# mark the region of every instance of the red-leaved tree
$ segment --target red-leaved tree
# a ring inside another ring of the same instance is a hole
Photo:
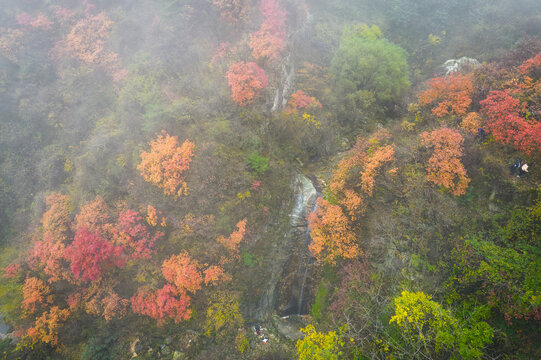
[[[297,113],[298,110],[304,110],[312,108],[321,108],[322,106],[320,102],[314,97],[309,96],[305,92],[301,90],[297,90],[296,92],[291,95],[289,100],[287,106],[284,111],[288,113]]]
[[[245,62],[238,62],[231,65],[226,75],[230,87],[232,91],[232,99],[237,103],[242,106],[253,103],[257,97],[261,94],[262,90],[268,86],[268,79],[263,69],[253,62],[243,63]]]
[[[432,113],[438,117],[442,117],[449,114],[454,114],[460,116],[465,115],[472,102],[473,86],[472,74],[463,75],[457,74],[452,74],[448,76],[433,78],[427,82],[428,89],[423,92],[419,95],[419,104],[423,106],[432,105]]]
[[[137,294],[133,296],[130,300],[133,312],[137,314],[146,315],[157,320],[159,325],[164,324],[167,319],[172,319],[177,323],[189,319],[191,315],[191,310],[189,309],[191,298],[184,293],[180,292],[172,284],[168,284],[156,291],[152,291],[141,289],[138,290]]]
[[[487,116],[486,127],[493,136],[495,140],[503,144],[508,144],[513,146],[514,148],[527,154],[539,154],[541,151],[541,122],[537,121],[533,118],[528,120],[520,114],[527,112],[527,104],[512,96],[509,91],[492,91],[486,99],[480,102],[484,112]]]
[[[150,259],[154,253],[154,243],[165,234],[160,231],[156,231],[153,236],[148,229],[142,216],[136,211],[129,209],[120,213],[118,221],[118,226],[114,234],[115,243],[124,246],[124,254],[134,260],[141,259]]]
[[[66,259],[71,262],[71,270],[77,279],[80,275],[84,281],[94,281],[101,277],[107,268],[112,267],[119,267],[123,266],[125,262],[122,258],[122,247],[113,245],[108,241],[102,238],[98,235],[90,232],[87,229],[83,228],[78,230],[72,243],[65,250]]]

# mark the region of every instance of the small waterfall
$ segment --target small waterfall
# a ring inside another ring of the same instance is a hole
[[[292,180],[291,187],[292,191],[291,206],[289,213],[289,221],[285,223],[280,232],[284,235],[272,256],[273,260],[269,264],[270,270],[268,278],[264,279],[263,290],[257,308],[251,309],[253,318],[262,319],[276,311],[280,316],[297,315],[306,313],[306,303],[309,293],[310,280],[314,261],[311,256],[308,247],[311,241],[307,217],[317,206],[316,199],[321,196],[310,179],[299,173]]]
[[[298,303],[298,315],[301,315],[303,311],[304,307],[303,306],[303,301],[304,289],[306,284],[306,280],[308,276],[309,272],[311,273],[313,258],[312,259],[311,255],[306,263],[303,278],[300,289],[300,293]]]
[[[291,282],[290,289],[288,295],[290,300],[282,311],[282,315],[299,315],[306,312],[306,291],[309,281],[312,268],[313,260],[308,248],[311,241],[307,220],[309,213],[315,210],[317,206],[317,199],[319,195],[312,182],[305,176],[299,173],[295,180],[295,199],[293,208],[290,215],[291,234],[296,256],[291,259],[297,259],[296,270],[294,273],[294,278]]]
[[[303,304],[304,296],[304,291],[307,279],[311,273],[313,263],[314,259],[311,254],[308,247],[311,241],[310,233],[310,229],[306,223],[305,239],[306,247],[305,264],[305,268],[300,289],[298,304],[298,316],[302,313],[304,308]],[[317,199],[320,195],[316,190],[316,201],[314,201],[311,209],[307,212],[306,216],[317,209]],[[299,261],[299,266],[301,263]]]

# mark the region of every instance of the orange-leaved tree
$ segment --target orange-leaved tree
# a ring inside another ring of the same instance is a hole
[[[124,72],[121,69],[119,58],[117,53],[112,52],[106,49],[105,42],[108,39],[114,22],[103,12],[97,15],[86,17],[80,20],[75,24],[66,38],[57,45],[56,50],[58,56],[67,55],[77,59],[89,65],[101,68],[111,74],[118,80]]]
[[[457,196],[465,194],[467,188],[470,181],[466,174],[466,170],[461,162],[463,138],[458,131],[457,131],[445,127],[431,132],[425,132],[421,133],[421,141],[422,145],[433,148],[434,150],[432,155],[428,161],[426,178],[431,182],[449,189],[451,193]]]
[[[356,236],[350,221],[339,205],[334,205],[319,197],[317,201],[318,208],[308,216],[308,222],[312,241],[309,247],[311,253],[319,262],[335,264],[337,258],[354,258],[360,255],[361,251],[357,245]]]
[[[280,6],[276,0],[262,0],[260,4],[260,12],[264,20],[259,30],[251,35],[249,45],[252,50],[252,55],[255,59],[266,58],[273,60],[278,58],[280,52],[284,50],[286,37],[285,28],[286,13]]]
[[[232,279],[230,275],[225,272],[220,266],[212,265],[207,268],[204,272],[204,279],[205,285],[212,284],[217,284],[221,282],[227,282],[231,280]]]
[[[469,112],[462,120],[461,124],[460,122],[460,127],[467,132],[471,134],[473,134],[477,133],[479,128],[481,128],[481,119],[480,115],[476,112]]]
[[[31,337],[33,341],[40,341],[54,345],[58,345],[58,333],[63,323],[68,317],[71,312],[67,309],[61,309],[57,306],[53,306],[49,311],[43,313],[36,321],[33,327],[28,329],[27,334]]]
[[[137,166],[145,180],[163,189],[165,195],[171,195],[176,199],[183,194],[187,195],[188,191],[188,187],[185,181],[185,172],[188,170],[194,154],[194,150],[195,144],[188,140],[178,147],[178,138],[162,131],[162,135],[160,135],[154,140],[150,142],[151,152],[142,151],[141,156],[141,163]]]
[[[200,266],[197,261],[192,260],[185,252],[181,254],[172,256],[163,262],[162,267],[162,274],[166,280],[176,286],[179,291],[184,292],[188,291],[194,293],[202,288],[201,286],[203,279],[198,269]]]
[[[311,231],[312,242],[309,247],[312,255],[322,262],[335,263],[337,258],[354,258],[362,254],[357,242],[358,232],[353,225],[366,210],[366,199],[372,196],[375,186],[376,176],[386,165],[394,161],[394,148],[388,142],[392,135],[385,129],[381,129],[366,137],[359,137],[355,145],[340,162],[329,184],[329,200],[318,199],[318,208],[309,215],[309,227]],[[390,169],[389,172],[393,172],[397,169]]]
[[[462,75],[460,74],[453,74],[443,77],[438,77],[431,79],[427,82],[428,89],[423,92],[419,95],[419,104],[423,106],[431,105],[433,114],[438,117],[442,117],[451,114],[459,116],[465,115],[472,102],[473,86],[473,79],[471,74]]]
[[[243,219],[236,224],[237,230],[233,231],[228,238],[222,236],[217,239],[217,241],[224,246],[230,251],[233,256],[238,257],[239,251],[239,247],[240,243],[244,238],[246,230],[247,219]]]
[[[44,273],[49,276],[48,282],[52,282],[71,277],[68,272],[63,268],[62,263],[65,249],[69,234],[70,224],[70,213],[71,201],[70,196],[54,193],[46,197],[46,204],[48,208],[42,217],[41,222],[43,226],[41,235],[37,235],[38,237],[29,253],[28,260],[28,264],[33,271],[43,270]]]
[[[35,312],[38,306],[43,303],[47,302],[47,297],[50,292],[50,287],[46,285],[43,281],[35,277],[28,277],[25,281],[23,288],[23,292],[22,309],[31,314]]]
[[[365,209],[365,198],[372,196],[374,190],[376,177],[378,173],[385,165],[394,161],[394,147],[387,142],[391,137],[390,133],[384,129],[379,129],[368,137],[359,137],[355,145],[340,162],[337,167],[330,182],[329,187],[333,195],[348,211],[349,216],[355,221],[358,215],[363,214]]]
[[[516,149],[530,155],[541,153],[541,122],[534,119],[535,118],[528,119],[520,114],[527,112],[526,103],[523,103],[518,99],[510,95],[509,91],[492,91],[486,99],[481,102],[484,111],[488,118],[486,122],[486,126],[497,142],[504,144],[510,144]]]
[[[74,230],[76,231],[80,229],[85,228],[89,231],[97,234],[101,236],[106,236],[111,222],[110,209],[101,196],[97,196],[94,200],[86,202],[80,209],[78,214],[75,217],[75,223]]]
[[[245,62],[236,62],[231,65],[226,75],[230,87],[232,91],[232,99],[237,103],[242,106],[253,103],[257,97],[261,94],[262,90],[268,86],[268,78],[263,69],[253,62],[243,63]]]
[[[204,280],[200,270],[201,266],[197,261],[191,259],[187,253],[182,253],[177,255],[173,255],[162,263],[162,274],[167,282],[160,290],[153,291],[145,287],[138,289],[137,293],[130,300],[134,313],[146,315],[158,321],[158,325],[164,324],[167,319],[171,319],[177,322],[190,319],[191,314],[190,306],[191,300],[190,294],[194,294],[202,288],[203,280],[206,284],[216,284],[224,281],[228,281],[232,278],[227,274],[218,266],[210,266],[204,272],[205,278]]]

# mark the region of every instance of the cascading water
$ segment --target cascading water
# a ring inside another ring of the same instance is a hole
[[[292,280],[290,279],[289,292],[285,295],[289,297],[289,302],[281,312],[282,316],[306,313],[306,289],[309,283],[313,260],[308,248],[311,240],[307,220],[309,213],[315,210],[317,206],[317,199],[319,195],[314,185],[306,176],[299,174],[295,180],[295,200],[293,208],[290,214],[291,237],[294,245],[296,255],[291,258],[297,261],[296,271]]]
[[[306,257],[305,264],[305,268],[300,289],[300,293],[298,303],[298,315],[300,315],[304,312],[305,308],[303,301],[304,299],[304,292],[306,284],[306,281],[310,274],[311,274],[312,266],[314,259],[311,254],[308,247],[311,241],[310,230],[307,222],[306,226],[305,237],[306,254],[305,259]],[[316,199],[313,203],[312,208],[307,212],[306,216],[317,209],[317,198],[321,196],[316,190]]]

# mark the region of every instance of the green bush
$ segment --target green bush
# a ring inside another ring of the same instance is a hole
[[[268,168],[269,162],[269,158],[261,156],[257,150],[255,150],[250,154],[248,155],[247,159],[248,163],[254,172],[259,176],[263,175],[266,171]]]

